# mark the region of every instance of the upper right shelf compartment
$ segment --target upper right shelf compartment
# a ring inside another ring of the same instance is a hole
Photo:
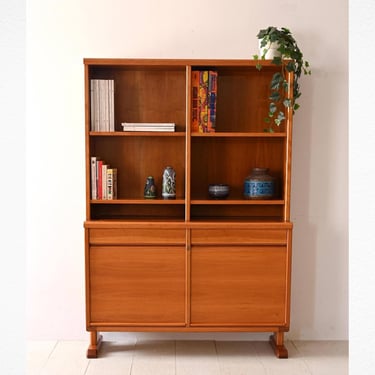
[[[252,135],[259,135],[268,136],[264,129],[269,127],[264,120],[268,115],[270,88],[270,84],[273,74],[282,68],[272,65],[266,61],[260,71],[256,69],[255,62],[247,65],[219,66],[201,67],[197,66],[192,68],[192,86],[194,86],[194,71],[199,71],[210,70],[217,73],[216,112],[215,131],[215,135],[220,135],[217,133],[226,133],[229,137],[231,132],[233,136],[248,133],[255,133]],[[273,125],[273,131],[280,135],[285,134],[285,121],[278,127]],[[192,136],[202,136],[202,133],[198,132],[192,126]],[[192,99],[194,102],[194,93],[192,93]]]

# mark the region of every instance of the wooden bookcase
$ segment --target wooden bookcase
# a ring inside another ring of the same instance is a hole
[[[290,319],[290,299],[292,224],[290,220],[290,196],[292,129],[292,112],[286,110],[286,121],[272,133],[264,132],[264,118],[268,112],[269,81],[278,68],[265,60],[262,71],[257,70],[254,61],[240,60],[84,59],[85,75],[86,203],[85,242],[86,286],[86,324],[91,336],[87,357],[97,357],[102,332],[111,331],[209,332],[269,332],[271,343],[278,357],[288,357],[284,342],[284,332],[288,331]],[[216,133],[191,132],[192,110],[192,70],[215,69],[218,73]],[[91,132],[90,79],[111,79],[115,82],[114,106],[115,132]],[[91,176],[90,161],[92,156],[99,156],[118,171],[118,195],[116,200],[91,200]],[[243,181],[254,167],[267,167],[278,182],[278,196],[269,200],[251,200],[243,198]],[[125,122],[172,122],[176,124],[176,132],[124,132],[120,123]],[[172,166],[176,172],[176,200],[161,199],[162,173],[166,166]],[[215,200],[208,197],[208,186],[212,183],[230,184],[231,192],[227,199]],[[158,192],[157,199],[144,199],[143,194],[144,184],[148,175],[154,176]]]

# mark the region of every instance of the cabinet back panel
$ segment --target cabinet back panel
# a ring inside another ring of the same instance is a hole
[[[158,196],[161,196],[162,177],[165,167],[170,166],[174,168],[176,172],[176,197],[185,197],[185,137],[137,137],[133,136],[131,137],[96,137],[92,139],[91,154],[99,157],[114,168],[118,169],[118,199],[135,198],[142,198],[143,196],[145,183],[148,176],[153,176],[158,192]]]
[[[113,219],[134,220],[184,220],[185,216],[185,205],[172,205],[164,204],[166,205],[141,204],[143,205],[135,204],[91,204],[91,219],[94,220]]]
[[[203,198],[207,197],[208,185],[213,184],[221,183],[230,185],[232,197],[241,197],[243,192],[243,184],[245,179],[254,167],[269,168],[269,174],[276,178],[280,187],[282,186],[282,182],[284,166],[283,162],[284,150],[284,139],[280,139],[254,140],[250,138],[193,138],[192,143],[191,162],[191,193],[193,199]],[[279,196],[282,196],[282,191],[279,191]]]
[[[268,116],[270,85],[271,79],[276,70],[263,70],[260,72],[253,67],[248,69],[230,71],[224,70],[218,72],[216,131],[241,132],[261,132],[269,126],[264,122],[264,118]],[[275,131],[285,132],[285,127],[283,123],[279,128],[276,127]],[[285,109],[279,106],[280,110]]]
[[[191,205],[191,221],[200,220],[223,220],[254,221],[264,220],[275,221],[281,221],[283,218],[283,206],[277,205],[227,205],[200,205]]]
[[[184,131],[186,128],[186,71],[185,67],[177,69],[162,69],[135,67],[122,67],[115,69],[98,69],[92,73],[92,78],[114,79],[115,85],[115,127],[117,131],[122,131],[121,122],[171,122],[176,124],[176,131]]]

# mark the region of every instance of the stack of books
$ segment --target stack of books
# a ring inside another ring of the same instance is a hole
[[[216,112],[217,90],[217,84],[218,72],[210,70],[194,70],[192,73],[192,123],[191,128],[192,132],[197,132],[206,133],[215,132],[216,124]]]
[[[112,168],[102,160],[101,161],[100,157],[92,156],[91,159],[91,196],[92,200],[110,200],[117,199],[117,168]]]
[[[175,123],[131,123],[125,122],[121,124],[123,128],[123,131],[151,131],[158,132],[156,131],[165,132],[174,132],[175,130]]]
[[[114,80],[96,79],[91,79],[90,84],[90,91],[91,113],[91,131],[107,132],[111,132],[115,131],[114,120]]]

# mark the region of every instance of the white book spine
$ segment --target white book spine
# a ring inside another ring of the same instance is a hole
[[[93,79],[91,80],[90,81],[90,129],[91,131],[95,131],[95,87],[94,89],[95,84],[95,80]]]
[[[105,132],[105,95],[104,80],[99,80],[99,131],[103,132],[104,130]]]
[[[108,132],[109,130],[109,80],[104,80],[104,85],[103,83],[104,89],[104,130]]]
[[[95,116],[94,114],[95,120],[95,124],[94,131],[99,131],[100,113],[100,106],[99,89],[99,82],[98,80],[94,80],[94,100]]]
[[[115,131],[114,116],[114,80],[110,80],[109,83],[109,130],[113,132]]]

